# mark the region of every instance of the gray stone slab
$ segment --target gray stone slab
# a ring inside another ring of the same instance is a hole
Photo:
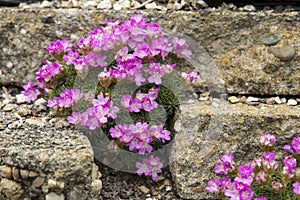
[[[276,159],[282,157],[283,150],[283,146],[290,143],[293,137],[297,134],[300,127],[299,121],[300,117],[300,106],[292,107],[284,105],[278,105],[274,106],[262,105],[255,106],[242,104],[243,103],[233,104],[222,103],[222,107],[216,108],[199,101],[198,103],[182,105],[175,124],[175,143],[171,157],[174,161],[170,166],[170,169],[176,189],[181,198],[192,199],[204,199],[212,197],[209,193],[205,191],[205,187],[210,179],[217,177],[214,173],[214,167],[219,158],[224,154],[230,152],[234,152],[235,160],[237,164],[249,162],[262,156],[262,152],[259,150],[258,145],[257,137],[262,135],[268,130],[277,137]],[[271,114],[274,118],[271,120],[267,117]]]
[[[5,84],[13,83],[19,85],[23,84],[28,80],[34,78],[35,73],[45,59],[49,59],[46,49],[50,41],[54,41],[58,39],[70,39],[74,42],[96,27],[106,24],[104,20],[118,18],[123,19],[127,18],[133,13],[141,13],[152,22],[157,22],[163,27],[178,33],[186,34],[198,42],[211,55],[220,75],[224,79],[225,88],[228,93],[255,94],[298,95],[300,91],[299,82],[299,71],[300,61],[299,57],[300,47],[299,38],[300,12],[289,12],[281,14],[261,11],[257,13],[220,11],[180,12],[134,11],[121,11],[117,13],[113,11],[70,9],[22,9],[0,8],[0,83]],[[263,44],[262,40],[273,34],[281,34],[280,41],[275,45],[279,47],[289,45],[295,49],[296,55],[289,61],[284,62],[268,52],[269,47]],[[199,92],[205,90],[205,81],[200,81]]]
[[[92,184],[99,177],[91,174],[97,173],[94,162],[94,157],[91,145],[88,138],[74,128],[70,127],[66,121],[60,118],[55,118],[51,117],[45,112],[40,112],[36,106],[30,105],[3,104],[0,100],[0,178],[0,199],[20,199],[32,197],[38,197],[43,200],[48,195],[56,195],[65,197],[67,199],[89,199],[98,198],[100,194],[94,194]],[[7,110],[10,105],[15,105],[10,107],[13,109]],[[19,190],[14,191],[14,187]]]

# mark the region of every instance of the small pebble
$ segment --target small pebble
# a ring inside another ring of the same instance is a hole
[[[9,60],[6,64],[6,67],[10,69],[11,68],[13,67],[13,63],[10,61]]]
[[[15,96],[17,101],[17,104],[20,104],[26,102],[26,98],[28,98],[23,94],[19,94]]]
[[[37,99],[34,103],[34,105],[39,106],[37,107],[41,110],[45,110],[48,108],[46,106],[47,102],[44,98],[41,98]]]
[[[61,3],[61,7],[64,8],[72,8],[73,7],[73,3],[69,1],[62,1]]]
[[[202,8],[207,8],[208,6],[208,5],[205,1],[201,0],[198,0],[197,2],[200,6]]]
[[[294,99],[289,99],[287,102],[288,107],[289,106],[293,106],[297,105],[297,101]]]
[[[241,102],[246,103],[247,101],[247,97],[246,96],[242,96],[240,99]]]
[[[164,185],[167,186],[171,186],[172,184],[172,183],[169,179],[165,179],[164,181]]]
[[[35,125],[43,127],[44,126],[44,122],[40,119],[39,119],[32,117],[33,118],[29,118],[25,120],[25,124],[26,123],[30,125]]]
[[[171,191],[172,189],[172,187],[170,186],[166,186],[166,191]]]
[[[279,97],[278,96],[274,98],[273,98],[277,104],[281,104],[281,101]]]
[[[48,186],[49,188],[53,188],[57,187],[58,183],[54,180],[53,179],[49,179],[48,182]]]
[[[47,1],[43,1],[40,6],[42,8],[51,8],[53,6],[53,2]]]
[[[287,102],[286,98],[282,98],[280,99],[281,103],[287,103]]]
[[[19,107],[15,104],[8,104],[2,108],[4,109],[2,110],[7,111],[11,111],[16,108]]]
[[[138,188],[142,193],[147,194],[150,192],[150,188],[149,190],[146,186],[141,185],[143,186],[139,186]]]
[[[12,177],[12,171],[11,167],[4,165],[2,166],[0,166],[0,175],[4,178],[11,179]]]
[[[97,7],[97,2],[93,1],[89,1],[85,2],[82,6],[81,5],[82,9],[92,9]]]
[[[14,167],[12,169],[12,173],[13,179],[17,181],[20,180],[20,170],[18,168]]]
[[[150,10],[157,9],[158,6],[157,5],[155,2],[151,2],[153,3],[146,4],[145,7],[146,9]]]
[[[35,177],[37,177],[39,174],[38,173],[33,171],[29,171],[29,172],[28,176],[32,178]]]
[[[75,8],[79,8],[80,6],[79,1],[75,0],[72,0],[73,7]]]
[[[64,200],[65,198],[63,194],[59,195],[53,192],[52,192],[48,194],[47,194],[45,199],[48,200]]]
[[[122,8],[122,7],[118,2],[113,4],[113,9],[116,10],[121,10]]]
[[[20,31],[21,34],[24,35],[28,32],[26,30],[22,28]]]
[[[262,43],[265,45],[270,46],[277,44],[280,40],[280,34],[276,34],[272,35],[268,37],[262,39]]]
[[[21,117],[26,116],[31,113],[31,110],[23,108],[22,108],[18,110],[17,113],[17,114],[21,116]]]
[[[240,100],[235,96],[230,96],[228,99],[230,103],[234,104],[239,102]]]
[[[59,120],[59,121],[55,123],[55,128],[58,128],[56,129],[67,127],[71,125],[66,121],[64,120]]]
[[[246,101],[247,102],[258,102],[259,100],[259,98],[249,96]]]
[[[119,0],[119,2],[122,7],[122,9],[127,9],[131,7],[130,3],[131,4],[132,3],[128,0]]]
[[[45,182],[45,178],[39,176],[35,178],[33,182],[33,186],[36,188],[37,188],[41,187],[44,183]]]
[[[268,105],[272,105],[276,103],[275,99],[273,98],[268,98],[267,97],[266,102]]]
[[[112,8],[112,4],[110,0],[105,0],[101,1],[97,6],[97,9],[111,9]]]
[[[244,10],[249,12],[253,12],[256,11],[255,7],[252,5],[247,5],[243,7]]]
[[[295,56],[296,52],[295,48],[291,46],[285,46],[281,47],[270,47],[268,48],[268,52],[276,57],[282,61],[288,61],[290,60]]]
[[[92,193],[96,195],[100,194],[100,193],[102,189],[102,181],[100,180],[94,180],[91,185],[92,187]]]
[[[29,174],[29,172],[30,171],[26,170],[21,169],[20,172],[20,174],[23,179],[27,179]]]

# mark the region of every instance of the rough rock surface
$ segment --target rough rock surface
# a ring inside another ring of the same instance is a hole
[[[14,104],[15,99],[11,98],[4,99],[0,98],[0,191],[0,199],[20,199],[38,197],[42,199],[50,195],[56,195],[63,199],[91,199],[95,197],[99,198],[99,192],[93,194],[94,189],[92,183],[94,180],[100,181],[98,176],[92,176],[92,174],[98,173],[98,169],[92,171],[94,164],[94,157],[89,140],[81,133],[69,127],[66,122],[64,126],[59,125],[63,120],[59,118],[51,116],[46,112],[40,110],[38,106],[24,104],[20,105]],[[5,110],[9,105],[13,105],[10,110]],[[20,114],[25,111],[26,109],[26,114]]]
[[[244,12],[233,12],[227,11],[221,12],[206,11],[194,12],[122,11],[116,12],[108,10],[55,9],[22,9],[0,8],[0,83],[5,84],[15,83],[19,85],[23,84],[28,80],[34,78],[35,73],[45,59],[49,59],[46,49],[50,41],[54,41],[58,39],[70,39],[74,42],[94,28],[104,24],[107,19],[111,20],[115,18],[125,19],[133,13],[140,13],[153,22],[157,22],[166,29],[189,35],[208,51],[217,65],[220,76],[224,79],[225,87],[228,93],[253,94],[297,95],[300,91],[299,81],[300,49],[299,37],[300,13],[296,12],[289,12],[280,14],[264,11],[254,13]],[[293,59],[288,62],[281,61],[267,51],[268,47],[262,43],[262,39],[278,33],[282,36],[275,47],[288,45],[295,48],[296,54]]]
[[[268,130],[277,137],[277,144],[278,148],[276,150],[278,158],[282,156],[282,149],[285,144],[289,144],[293,136],[297,134],[300,127],[299,121],[300,117],[300,106],[292,107],[285,105],[260,105],[256,106],[239,103],[235,104],[223,103],[221,108],[215,108],[202,102],[196,102],[198,103],[182,105],[175,124],[175,131],[179,133],[185,132],[186,137],[175,138],[176,143],[171,156],[176,158],[174,163],[170,167],[176,189],[180,197],[190,199],[203,199],[211,196],[205,191],[205,187],[210,179],[216,177],[214,173],[214,166],[220,156],[231,151],[234,153],[237,164],[242,163],[249,162],[255,158],[262,156],[262,154],[258,147],[257,137],[261,136]],[[269,114],[273,116],[273,119],[268,118]]]

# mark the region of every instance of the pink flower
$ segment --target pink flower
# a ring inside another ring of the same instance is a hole
[[[199,78],[200,78],[200,74],[199,76],[198,72],[194,71],[189,71],[186,73],[187,72],[182,72],[181,76],[189,82],[192,83]]]
[[[151,55],[150,47],[149,47],[148,43],[144,42],[142,43],[137,44],[134,50],[133,56],[135,56],[142,59],[142,58],[149,57],[147,56]]]
[[[176,54],[180,57],[187,58],[191,58],[192,54],[192,51],[188,49],[187,48],[188,45],[187,45],[185,40],[184,39],[180,39],[176,37],[173,37],[172,42],[174,46],[173,47],[174,50]]]
[[[63,60],[65,61],[67,65],[71,65],[74,63],[74,59],[75,61],[78,57],[78,52],[76,49],[75,51],[69,50],[66,55],[63,56]]]
[[[29,102],[33,101],[37,99],[38,95],[40,95],[40,91],[34,87],[33,83],[31,82],[33,81],[28,81],[28,83],[23,86],[24,91],[21,92],[26,96],[26,99],[24,99],[28,102]]]
[[[103,106],[107,104],[109,100],[109,97],[104,97],[102,93],[100,93],[97,97],[97,99],[93,99],[92,102],[94,106]]]
[[[276,141],[276,140],[275,136],[271,135],[270,132],[266,132],[265,135],[259,138],[259,142],[262,147],[273,147],[275,145]]]
[[[238,171],[241,177],[242,178],[247,179],[248,177],[252,177],[253,175],[253,170],[251,166],[246,164],[247,165],[242,165],[238,167]]]
[[[38,82],[47,82],[45,83],[52,81],[55,76],[60,73],[63,69],[63,68],[59,63],[55,62],[52,63],[48,61],[45,61],[43,66],[39,68],[38,72],[36,74],[36,78]]]
[[[53,97],[52,101],[51,99],[48,100],[47,105],[48,107],[53,108],[53,109],[58,108],[58,97]]]
[[[260,184],[265,184],[267,182],[267,178],[268,178],[266,174],[262,169],[261,171],[257,173],[256,180],[257,183]]]
[[[67,52],[72,49],[72,43],[70,41],[66,40],[58,40],[54,42],[50,42],[50,43],[47,49],[49,53],[53,56],[59,55],[61,54],[65,54],[63,53]]]
[[[152,41],[151,48],[152,51],[159,51],[162,58],[164,61],[164,59],[172,50],[172,46],[168,43],[168,39],[166,38],[161,37],[157,38]]]
[[[227,153],[229,154],[225,154],[220,158],[220,162],[217,163],[215,167],[215,173],[220,174],[225,174],[225,175],[234,171],[235,170],[234,155],[231,153]]]
[[[276,191],[281,191],[283,189],[283,185],[281,183],[274,181],[272,183],[272,189]]]
[[[255,200],[267,200],[267,198],[265,197],[259,197],[257,198],[253,199]]]
[[[143,162],[142,163],[138,162],[136,164],[137,169],[138,167],[137,174],[140,175],[145,174],[147,176],[148,174],[148,177],[150,173],[151,175],[151,165],[150,167],[147,160],[143,160]]]
[[[208,183],[208,184],[205,189],[210,192],[213,193],[219,194],[219,193],[222,188],[221,182],[219,178],[214,179],[216,180],[210,180]]]
[[[285,157],[284,162],[284,166],[287,167],[289,173],[291,173],[295,168],[297,164],[297,160],[295,159],[293,155],[292,155]]]
[[[164,74],[164,70],[161,68],[160,63],[152,62],[150,62],[149,66],[150,68],[146,71],[148,72],[150,76],[149,75],[148,80],[150,83],[154,83],[158,85],[161,84],[161,78]]]
[[[81,119],[81,114],[78,112],[72,112],[72,114],[71,115],[67,117],[68,122],[71,124],[76,124],[80,123]]]
[[[296,195],[300,195],[300,183],[299,182],[295,182],[294,184],[293,182],[293,190]]]
[[[88,52],[84,58],[85,59],[85,63],[89,66],[96,67],[103,67],[107,66],[107,62],[104,60],[106,60],[106,56],[102,54],[94,52]]]
[[[292,149],[295,154],[296,154],[300,153],[300,137],[294,137],[292,141]]]

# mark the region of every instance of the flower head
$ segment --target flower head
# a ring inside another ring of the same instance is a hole
[[[220,174],[225,174],[225,175],[234,171],[235,169],[234,157],[233,153],[227,153],[229,154],[225,154],[220,158],[220,162],[217,163],[215,167],[215,173]]]
[[[276,140],[275,136],[271,135],[270,132],[266,132],[265,135],[260,137],[259,140],[260,146],[262,150],[266,150],[266,151],[270,150],[270,148],[274,147],[276,142]]]
[[[294,184],[293,182],[293,190],[296,195],[300,195],[300,183],[299,182],[295,182]]]
[[[24,91],[22,92],[26,97],[25,101],[26,100],[28,102],[29,102],[33,101],[37,99],[38,95],[40,95],[40,91],[34,87],[33,83],[31,82],[33,81],[28,81],[28,83],[23,86]]]
[[[159,157],[156,157],[152,155],[148,158],[144,158],[142,162],[143,163],[137,162],[136,165],[137,169],[138,167],[137,173],[140,175],[144,174],[146,176],[151,176],[153,180],[157,180],[158,176],[158,174],[162,172],[161,168],[163,167],[163,163],[161,162]]]

